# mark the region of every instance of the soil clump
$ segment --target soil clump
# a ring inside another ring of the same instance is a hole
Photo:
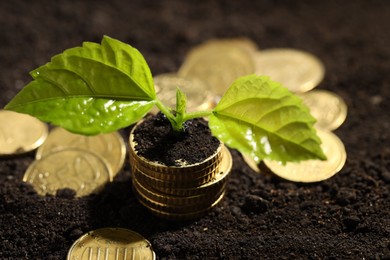
[[[137,150],[138,154],[152,161],[156,161],[168,166],[180,166],[183,162],[186,165],[200,162],[213,155],[220,143],[216,138],[212,136],[207,121],[201,118],[190,120],[185,123],[183,131],[179,132],[173,130],[169,121],[161,112],[155,116],[151,116],[145,119],[137,128],[134,132],[134,139],[136,143],[135,149]]]

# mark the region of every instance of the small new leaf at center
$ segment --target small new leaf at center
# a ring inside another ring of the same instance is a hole
[[[185,94],[178,88],[177,87],[176,98],[176,118],[178,122],[179,123],[183,125],[186,112],[186,107],[187,99]]]

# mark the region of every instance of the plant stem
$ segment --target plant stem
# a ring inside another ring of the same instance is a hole
[[[170,120],[175,120],[175,117],[168,107],[165,106],[161,101],[157,99],[156,101],[156,105],[159,110]]]
[[[210,110],[206,110],[204,111],[198,111],[194,112],[186,113],[184,117],[184,121],[187,121],[195,118],[206,117],[210,116],[212,113],[212,111]]]
[[[183,131],[183,123],[189,120],[197,118],[210,116],[213,112],[211,110],[201,111],[192,112],[188,113],[185,113],[184,117],[180,119],[172,113],[171,109],[170,109],[163,104],[160,100],[156,100],[156,105],[159,110],[164,114],[171,123],[172,127],[175,131]]]

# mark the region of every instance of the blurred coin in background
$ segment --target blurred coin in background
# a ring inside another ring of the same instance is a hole
[[[276,48],[272,49],[266,49],[257,52],[254,57],[256,74],[261,75],[269,76],[272,80],[280,83],[292,92],[299,93],[306,92],[314,88],[323,80],[325,71],[324,65],[318,58],[311,54],[303,51],[285,48]]]
[[[245,46],[242,42],[226,42],[229,40],[211,40],[194,48],[190,51],[178,72],[179,75],[185,77],[195,77],[204,80],[211,88],[211,92],[218,96],[222,96],[232,83],[236,79],[242,76],[253,74],[255,70],[252,54],[247,50],[253,47],[242,47]]]
[[[313,90],[308,92],[300,94],[300,96],[303,100],[304,104],[308,106],[312,115],[317,119],[316,126],[320,128],[330,130],[334,130],[338,128],[345,120],[347,116],[347,106],[342,98],[335,93],[324,90]]]
[[[29,152],[39,147],[46,140],[48,133],[48,128],[46,124],[35,118],[26,114],[17,113],[12,111],[0,110],[0,156],[15,155],[24,153]]]

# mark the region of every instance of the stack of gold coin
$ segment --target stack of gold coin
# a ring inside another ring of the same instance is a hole
[[[87,136],[70,133],[62,128],[54,128],[49,134],[45,142],[38,149],[36,155],[36,159],[28,168],[25,173],[23,180],[32,184],[38,194],[44,195],[48,194],[55,195],[57,190],[67,188],[73,189],[78,197],[87,195],[100,190],[106,183],[112,181],[115,176],[122,168],[126,154],[126,148],[122,137],[116,132],[91,136]]]
[[[168,219],[180,220],[193,219],[202,216],[220,202],[224,195],[228,178],[232,165],[232,158],[230,152],[222,143],[216,153],[200,163],[180,166],[167,166],[157,162],[150,161],[143,157],[138,155],[135,149],[135,144],[132,133],[130,136],[130,160],[132,168],[132,177],[134,191],[140,202],[156,215]]]

